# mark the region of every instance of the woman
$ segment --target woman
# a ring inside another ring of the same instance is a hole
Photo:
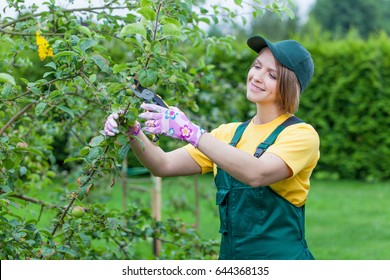
[[[141,130],[139,123],[129,129],[129,134],[138,136],[144,146],[139,141],[131,141],[131,147],[140,161],[153,174],[160,177],[199,174],[214,171],[217,190],[216,202],[219,206],[221,242],[219,259],[313,259],[305,240],[305,220],[304,207],[310,187],[310,176],[319,158],[319,137],[313,127],[292,115],[298,109],[300,93],[307,87],[313,75],[314,67],[310,54],[302,45],[292,39],[273,43],[260,36],[253,36],[247,42],[248,46],[259,54],[253,63],[247,78],[247,99],[256,104],[257,113],[249,122],[225,124],[208,133],[192,122],[179,109],[172,107],[168,109],[152,104],[142,104],[142,108],[148,111],[139,115],[146,120],[145,131],[155,134],[162,134],[187,141],[192,144],[167,153],[150,141]],[[118,132],[116,119],[119,115],[114,113],[108,117],[104,130],[107,135],[112,136]]]

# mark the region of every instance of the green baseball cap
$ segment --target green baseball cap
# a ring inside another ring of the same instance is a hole
[[[264,48],[267,47],[269,48],[276,60],[278,60],[281,64],[289,69],[294,72],[299,82],[302,93],[308,85],[313,76],[314,70],[314,64],[310,54],[301,44],[294,40],[286,40],[273,43],[260,36],[251,36],[247,41],[248,46],[253,50],[258,53]]]

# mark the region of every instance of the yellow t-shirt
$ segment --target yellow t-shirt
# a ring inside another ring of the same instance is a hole
[[[293,172],[291,177],[271,185],[271,188],[291,203],[297,206],[301,206],[305,204],[310,187],[310,176],[319,159],[319,137],[316,131],[311,125],[304,123],[301,123],[289,126],[280,133],[274,144],[269,147],[266,152],[272,153],[278,156],[290,167]],[[279,125],[289,118],[290,114],[285,114],[268,123],[259,125],[255,125],[252,121],[249,123],[236,147],[253,155],[258,145],[266,139],[276,128]],[[202,170],[202,174],[214,171],[214,177],[217,171],[216,165],[206,156],[191,145],[184,146],[191,156],[200,166]],[[230,123],[219,126],[211,132],[214,137],[226,143],[230,143],[237,128],[240,123]]]

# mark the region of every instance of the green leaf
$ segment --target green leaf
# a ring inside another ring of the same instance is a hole
[[[184,69],[187,68],[187,58],[182,55],[181,54],[172,52],[168,54],[169,58],[176,62],[180,64]]]
[[[150,87],[157,82],[157,72],[153,71],[155,70],[147,69],[148,70],[142,69],[139,73],[139,78],[140,82],[143,87]]]
[[[118,156],[121,161],[126,157],[131,147],[129,143],[125,144],[127,145],[120,146],[122,147],[118,150]]]
[[[63,92],[59,90],[54,90],[50,92],[49,97],[52,101],[54,99],[58,96],[64,95],[63,94]]]
[[[27,85],[28,83],[29,85],[29,81],[26,79],[21,77],[20,80]]]
[[[57,250],[59,251],[57,252],[60,252],[68,254],[73,257],[77,257],[75,256],[77,255],[75,251],[70,248],[70,247],[66,245],[61,245],[63,246],[59,246]]]
[[[180,21],[176,20],[178,19],[167,17],[163,17],[162,19],[162,23],[165,24],[173,24],[177,26],[177,28],[181,28],[181,24]]]
[[[86,158],[87,161],[90,162],[94,160],[99,157],[99,156],[103,154],[103,149],[100,147],[96,146],[92,148]]]
[[[211,24],[211,20],[209,18],[203,17],[199,19],[201,21],[209,25]]]
[[[77,53],[72,51],[63,51],[61,52],[60,52],[55,55],[54,54],[53,60],[55,60],[55,61],[59,59],[60,57],[67,56],[77,56]]]
[[[91,246],[91,240],[89,236],[85,234],[81,233],[79,233],[79,235],[81,239],[84,246],[89,247]]]
[[[13,85],[15,85],[15,81],[14,77],[6,73],[0,73],[0,82],[5,83],[9,83]]]
[[[4,86],[1,94],[4,98],[8,98],[8,97],[12,91],[12,85],[10,83],[6,83]]]
[[[104,72],[108,73],[109,71],[109,63],[105,58],[100,55],[96,54],[95,54],[91,56],[91,58],[100,69]]]
[[[113,73],[116,74],[125,70],[128,68],[127,64],[115,64],[113,67]]]
[[[51,75],[52,74],[56,72],[53,71],[49,71],[51,72],[45,72],[43,76],[43,78],[45,78]]]
[[[91,147],[95,147],[99,145],[105,140],[104,136],[100,135],[98,136],[96,136],[91,139],[89,143],[89,144]]]
[[[146,20],[154,21],[156,18],[156,12],[154,10],[149,7],[143,7],[139,9],[138,8],[138,13],[142,15]]]
[[[42,256],[45,258],[50,256],[54,254],[55,252],[56,251],[52,248],[51,248],[44,246],[42,249]]]
[[[147,34],[147,32],[145,28],[142,23],[138,22],[134,23],[132,23],[125,26],[123,28],[120,33],[119,37],[124,37],[130,35],[138,34],[145,38],[146,38]]]
[[[80,156],[84,156],[88,154],[90,150],[90,147],[86,146],[84,146],[79,152]]]
[[[42,153],[43,152],[35,148],[30,148],[30,147],[26,149],[26,151],[36,154],[44,158],[46,158],[46,156]]]
[[[90,190],[93,186],[92,182],[91,184],[85,185],[81,187],[79,192],[77,198],[80,200],[84,199],[88,194]]]
[[[43,66],[47,67],[50,67],[55,70],[57,69],[56,64],[54,62],[50,62],[45,65]]]
[[[116,93],[123,89],[124,85],[123,84],[113,83],[111,84],[110,84],[107,90],[108,93]]]
[[[95,83],[95,82],[97,79],[97,75],[95,74],[91,74],[89,77],[89,81],[91,84]]]
[[[1,189],[6,193],[11,192],[12,192],[12,189],[7,185],[1,185],[0,188]]]
[[[96,41],[88,38],[89,39],[84,40],[80,45],[80,49],[85,53],[86,50],[96,45],[97,43]]]
[[[73,120],[74,118],[74,114],[72,110],[67,107],[59,105],[60,106],[56,106],[56,107],[65,112],[69,114],[72,118]]]
[[[89,37],[91,36],[91,32],[89,28],[85,26],[81,25],[79,25],[78,28],[79,31],[83,33]]]
[[[174,24],[170,23],[166,24],[165,24],[162,29],[162,33],[166,36],[169,36],[176,37],[180,38],[182,35],[179,28]]]
[[[117,219],[113,218],[107,218],[107,220],[108,226],[110,230],[115,230],[119,227],[119,223]]]
[[[39,232],[43,235],[44,235],[49,238],[52,238],[52,235],[50,231],[44,229],[40,229]]]
[[[44,110],[47,104],[47,103],[42,102],[38,104],[35,109],[35,115],[37,116],[41,115],[41,114]]]
[[[80,161],[85,161],[85,159],[81,157],[69,157],[68,159],[67,157],[64,161],[64,163],[68,163],[70,162],[77,161],[82,160]]]
[[[287,7],[284,11],[289,17],[290,19],[294,19],[295,17],[295,15],[293,11]]]

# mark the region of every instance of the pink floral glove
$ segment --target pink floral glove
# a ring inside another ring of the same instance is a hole
[[[147,120],[145,124],[146,126],[144,130],[153,134],[163,134],[170,137],[186,141],[197,147],[200,136],[206,131],[191,122],[187,117],[182,111],[175,107],[171,107],[168,109],[154,104],[150,104],[144,103],[140,107],[148,111],[143,113],[139,115],[139,117]]]
[[[108,116],[105,123],[104,128],[104,133],[108,136],[114,136],[119,133],[118,125],[117,121],[119,117],[119,116],[124,114],[124,110],[121,110],[117,113],[113,113]],[[140,130],[140,125],[137,121],[133,126],[130,126],[126,134],[130,135],[131,136],[137,136],[139,133],[141,129]],[[132,141],[135,138],[131,138]]]

